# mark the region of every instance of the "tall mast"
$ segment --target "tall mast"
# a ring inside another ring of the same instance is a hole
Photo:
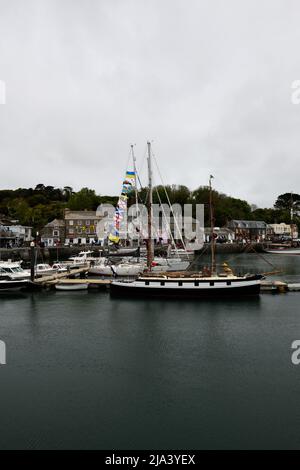
[[[294,206],[293,195],[293,191],[291,191],[291,195],[290,204],[291,208],[290,210],[291,224],[293,224],[294,214]]]
[[[138,243],[138,247],[140,247],[140,219],[139,212],[138,193],[137,178],[137,174],[136,159],[134,151],[134,145],[131,145],[131,149],[133,164],[134,174],[135,190],[135,194],[136,214],[137,219],[138,217],[139,225]]]
[[[147,141],[148,153],[148,170],[149,184],[148,207],[148,235],[147,258],[147,265],[150,272],[152,269],[152,264],[154,255],[153,251],[152,236],[152,216],[153,208],[152,210],[153,200],[153,181],[152,168],[151,147],[151,143]]]
[[[215,221],[214,216],[213,201],[213,197],[212,182],[213,176],[211,175],[209,180],[210,200],[210,204],[209,202],[210,208],[210,213],[211,233],[211,275],[215,274],[216,268],[216,256],[215,258],[216,244],[214,230]]]

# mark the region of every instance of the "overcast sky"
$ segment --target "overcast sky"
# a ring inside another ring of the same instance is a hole
[[[101,194],[118,194],[128,156],[130,143],[136,143],[136,154],[140,165],[145,154],[146,142],[150,139],[166,183],[183,184],[193,188],[207,183],[210,174],[214,174],[216,189],[261,206],[271,206],[278,194],[292,190],[300,193],[299,163],[300,149],[300,106],[291,104],[291,83],[300,78],[300,4],[297,0],[27,0],[0,0],[0,79],[6,82],[6,105],[0,105],[0,188],[10,188],[34,186],[39,183],[61,186],[70,185],[76,189],[88,185]]]

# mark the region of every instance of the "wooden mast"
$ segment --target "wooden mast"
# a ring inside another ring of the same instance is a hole
[[[152,270],[153,256],[154,258],[152,239],[152,216],[153,208],[152,210],[153,200],[153,187],[152,168],[151,147],[151,143],[147,141],[148,153],[148,171],[149,183],[148,206],[148,231],[147,254],[147,262],[148,270],[150,271]]]
[[[211,175],[209,180],[210,200],[210,204],[209,202],[210,208],[210,213],[211,233],[211,275],[214,275],[216,271],[216,258],[215,254],[216,250],[216,243],[214,229],[215,221],[214,216],[213,201],[213,197],[212,182],[213,176]]]

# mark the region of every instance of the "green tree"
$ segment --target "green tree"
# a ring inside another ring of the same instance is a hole
[[[292,209],[298,211],[296,210],[300,210],[300,195],[298,194],[290,193],[286,193],[279,196],[278,197],[275,203],[274,207],[277,209],[291,211]]]
[[[77,193],[73,194],[70,198],[68,202],[68,207],[72,210],[96,210],[101,201],[101,197],[96,195],[95,191],[88,188],[83,188]]]

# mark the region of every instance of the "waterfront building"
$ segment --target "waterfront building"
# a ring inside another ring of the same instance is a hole
[[[97,235],[97,225],[101,219],[101,217],[97,216],[95,211],[83,210],[85,211],[73,211],[69,209],[65,209],[64,219],[65,225],[65,244],[71,245],[73,244],[80,245],[93,244],[99,242]]]
[[[263,221],[258,221],[236,220],[231,220],[226,226],[233,231],[234,231],[236,240],[241,242],[246,241],[260,242],[266,240],[270,236],[270,232],[268,226],[268,224]]]
[[[291,236],[292,230],[292,226],[284,223],[275,223],[269,225],[273,230],[275,236]]]
[[[0,247],[19,247],[29,243],[32,241],[32,227],[20,225],[18,221],[14,221],[7,218],[3,218],[0,222]]]
[[[45,226],[41,232],[41,243],[45,245],[43,246],[50,247],[62,245],[65,243],[65,221],[60,219],[55,219],[49,223]]]

